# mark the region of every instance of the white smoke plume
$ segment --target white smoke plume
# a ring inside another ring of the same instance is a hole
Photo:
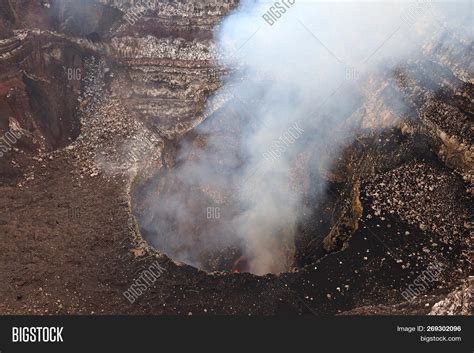
[[[346,120],[364,97],[363,83],[375,75],[386,75],[406,60],[413,60],[423,55],[423,45],[437,40],[437,36],[448,30],[454,30],[471,40],[469,1],[438,3],[429,0],[411,1],[304,1],[300,0],[245,1],[221,23],[216,36],[220,64],[232,71],[224,80],[224,86],[216,95],[231,92],[230,106],[239,115],[248,117],[248,122],[238,128],[240,135],[231,140],[218,133],[212,123],[199,126],[196,131],[207,136],[207,148],[192,158],[188,155],[180,154],[181,163],[174,172],[183,192],[211,184],[218,190],[226,190],[225,201],[218,202],[221,208],[230,203],[237,206],[228,211],[225,219],[196,236],[197,226],[178,230],[180,221],[187,220],[192,223],[197,219],[193,208],[205,207],[207,203],[191,202],[193,196],[177,192],[167,199],[158,199],[145,224],[154,237],[154,244],[175,258],[202,267],[202,253],[217,251],[228,246],[236,246],[248,262],[250,272],[257,274],[278,273],[289,269],[296,225],[304,209],[301,193],[292,181],[295,162],[303,146],[312,145],[316,156],[321,155],[318,168],[331,169],[331,160],[322,154],[323,148],[336,152],[357,133],[356,126]],[[222,158],[235,167],[234,172],[226,174],[215,172]],[[237,144],[237,151],[227,146]]]

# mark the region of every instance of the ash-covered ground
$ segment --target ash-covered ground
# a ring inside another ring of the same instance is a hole
[[[188,219],[172,219],[173,233],[200,237],[216,225],[203,215],[209,206],[219,207],[223,221],[240,206],[228,201],[228,185],[199,184],[195,190],[179,183],[178,167],[206,148],[210,134],[219,135],[224,142],[215,161],[220,174],[231,174],[237,162],[227,157],[239,148],[236,138],[251,118],[234,107],[240,96],[224,91],[214,96],[233,69],[216,65],[215,28],[238,5],[237,1],[158,1],[155,8],[136,12],[132,20],[125,18],[135,6],[133,1],[84,0],[0,1],[0,133],[2,137],[0,167],[0,314],[296,315],[301,314],[472,314],[472,231],[474,147],[473,142],[473,85],[472,42],[442,27],[422,49],[423,56],[403,63],[363,83],[363,91],[346,115],[344,122],[358,131],[354,138],[344,140],[337,151],[315,142],[308,135],[300,140],[291,168],[292,184],[301,192],[304,211],[299,218],[285,272],[262,275],[230,272],[242,252],[236,248],[212,249],[198,269],[174,258],[175,245],[166,252],[154,223],[160,216],[156,203],[167,202],[166,193],[185,193],[189,207],[197,212]],[[156,262],[163,270],[131,304],[124,294]],[[337,129],[325,124],[307,130],[314,134]],[[412,288],[415,280],[424,285],[407,297],[407,288]],[[264,80],[268,78],[242,76],[241,80]],[[400,96],[406,109],[400,110],[400,102],[389,99]],[[334,99],[344,99],[343,90]]]

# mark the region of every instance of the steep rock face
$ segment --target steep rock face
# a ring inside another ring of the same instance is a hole
[[[126,0],[114,1],[116,0],[101,0],[100,2],[120,9],[124,15],[124,18],[129,20],[119,25],[118,32],[133,32],[141,35],[145,35],[149,34],[158,37],[179,37],[189,39],[197,38],[204,39],[211,39],[214,27],[219,23],[223,16],[238,4],[237,0],[221,1],[200,1],[196,0],[184,1],[151,1],[145,2]]]
[[[19,169],[25,169],[25,157],[43,153],[66,145],[79,134],[80,127],[78,121],[74,118],[80,87],[79,77],[68,77],[73,69],[79,75],[83,56],[77,48],[65,47],[65,43],[38,32],[27,30],[17,30],[14,36],[1,41],[2,53],[0,57],[0,64],[2,68],[0,85],[2,93],[0,108],[2,112],[0,119],[0,135],[8,133],[12,121],[17,121],[24,134],[15,147],[20,149],[16,151],[12,149],[0,162],[7,173],[11,165],[8,161],[16,159],[23,166]]]
[[[359,185],[379,181],[383,191],[382,199],[389,196],[385,190],[394,180],[393,171],[412,161],[421,161],[430,160],[443,163],[456,171],[470,187],[466,191],[472,192],[473,151],[472,138],[473,123],[472,106],[472,85],[469,81],[471,45],[460,40],[453,42],[452,35],[441,32],[434,36],[433,43],[425,46],[423,57],[414,62],[402,63],[397,70],[371,79],[363,90],[367,94],[346,122],[359,126],[362,132],[354,143],[348,146],[331,172],[321,171],[334,186],[342,182],[351,185],[345,192],[346,206],[339,209],[341,217],[334,225],[323,242],[326,251],[338,250],[356,229],[357,220],[360,216],[357,196]],[[456,208],[455,202],[468,198],[462,187],[455,192],[447,191],[449,183],[459,183],[459,179],[455,178],[444,186],[438,198],[441,206],[447,199],[455,200],[452,206]],[[462,231],[457,231],[465,239],[470,228],[464,204],[461,209],[443,210],[438,206],[438,217],[445,212],[463,216],[455,222]],[[404,194],[399,184],[393,191],[407,198],[409,193]],[[431,200],[425,200],[425,205],[436,208]],[[430,171],[429,165],[422,165],[423,170]],[[432,219],[426,222],[435,226],[436,221]],[[419,206],[411,205],[411,212],[415,211]],[[389,127],[381,134],[376,130]],[[422,188],[412,192],[423,193]],[[429,177],[423,172],[420,178]],[[438,180],[447,176],[437,175]],[[407,199],[399,202],[411,202]]]
[[[214,66],[215,52],[212,41],[214,28],[226,13],[236,6],[236,2],[227,2],[220,4],[212,2],[157,2],[143,10],[132,2],[123,1],[102,2],[122,11],[122,19],[113,24],[101,48],[89,42],[92,51],[100,51],[105,59],[106,74],[104,78],[108,93],[103,92],[102,107],[119,103],[130,120],[139,124],[159,141],[159,145],[166,144],[163,159],[151,165],[155,168],[162,163],[173,163],[173,146],[176,140],[204,120],[204,109],[208,96],[220,86],[219,77],[221,70]],[[115,165],[117,160],[123,159],[124,148],[135,133],[128,133],[123,140],[113,136],[101,140],[101,164]],[[83,118],[104,115],[115,117],[112,113],[94,111],[89,109]],[[153,153],[153,161],[162,152],[159,147],[159,153]],[[126,18],[129,13],[139,14],[132,18]],[[115,147],[106,147],[109,143]],[[105,125],[101,129],[107,129]]]

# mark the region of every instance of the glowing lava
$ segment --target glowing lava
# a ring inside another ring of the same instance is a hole
[[[236,273],[249,272],[250,266],[249,268],[249,264],[246,258],[242,256],[238,259],[235,262],[232,268],[232,273]]]

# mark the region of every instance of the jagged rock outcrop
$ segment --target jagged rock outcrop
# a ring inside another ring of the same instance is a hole
[[[457,289],[451,293],[444,299],[436,303],[432,308],[429,315],[474,315],[474,302],[472,297],[474,292],[474,277],[469,277],[465,284],[464,284]]]

